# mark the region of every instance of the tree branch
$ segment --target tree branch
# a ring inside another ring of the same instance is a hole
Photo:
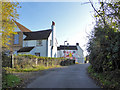
[[[102,19],[105,25],[106,25],[105,18],[104,20],[103,16],[99,13],[98,12],[95,8],[92,2],[90,1],[92,0],[89,0],[90,3],[94,10]]]

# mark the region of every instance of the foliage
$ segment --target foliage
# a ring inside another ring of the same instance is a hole
[[[74,60],[69,60],[68,58],[68,60],[64,58],[57,58],[45,57],[41,57],[33,55],[19,54],[21,55],[14,55],[14,60],[13,58],[14,62],[13,61],[14,65],[14,66],[11,67],[13,68],[6,67],[3,69],[7,70],[8,73],[12,72],[10,71],[21,72],[35,71],[47,69],[51,68],[58,67],[61,65],[63,66],[75,64]]]
[[[94,10],[96,10],[95,16],[96,17],[96,21],[98,25],[103,26],[107,25],[111,28],[115,28],[117,31],[119,27],[120,29],[119,23],[120,25],[120,1],[117,2],[116,0],[111,0],[107,1],[99,0],[100,7],[99,10],[98,9],[97,11],[94,6]]]
[[[120,87],[120,80],[119,76],[120,74],[120,70],[116,70],[112,72],[109,71],[101,73],[96,73],[92,67],[91,64],[88,68],[88,72],[90,76],[94,79],[98,81],[102,88],[110,88],[119,89]]]
[[[12,67],[12,64],[11,57],[6,55],[5,52],[2,52],[2,67]]]
[[[18,2],[4,2],[0,1],[0,2],[2,6],[2,11],[0,13],[2,16],[2,30],[1,28],[2,32],[1,30],[2,36],[2,46],[5,47],[9,48],[10,42],[8,42],[12,39],[11,38],[10,39],[11,35],[16,34],[14,31],[14,30],[16,27],[16,26],[12,19],[18,19],[18,15],[19,16],[17,12],[17,8],[21,8],[20,7]]]
[[[4,75],[3,74],[3,78],[2,81],[3,79],[2,84],[2,88],[10,88],[14,87],[20,83],[21,79],[18,77],[14,75],[8,74]]]
[[[37,55],[25,54],[19,54],[14,56],[20,57],[33,58],[44,59],[42,60],[49,59],[67,59],[65,58],[60,58],[62,57],[58,58],[47,57],[35,56]]]
[[[6,73],[10,72],[8,73],[15,72],[29,72],[43,70],[52,68],[61,67],[60,65],[56,65],[45,67],[47,66],[42,65],[38,65],[38,66],[31,67],[27,68],[29,67],[23,68],[8,68],[10,67],[3,68],[8,72]]]
[[[70,59],[66,59],[68,60],[61,61],[60,65],[62,66],[66,66],[75,64],[75,60]]]
[[[94,26],[94,31],[93,31],[88,43],[88,47],[87,49],[89,53],[89,56],[90,62],[95,71],[98,72],[112,71],[116,69],[120,69],[120,38],[119,39],[120,35],[119,29],[120,23],[120,1],[112,3],[103,2],[100,2],[100,8],[95,15],[97,19],[96,24],[95,28]]]

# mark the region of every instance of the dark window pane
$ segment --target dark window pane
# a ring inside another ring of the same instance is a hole
[[[72,52],[75,53],[75,51]]]
[[[66,53],[66,51],[63,51],[63,53]]]

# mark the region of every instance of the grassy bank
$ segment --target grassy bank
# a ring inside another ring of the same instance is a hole
[[[3,86],[1,87],[6,88],[11,88],[15,87],[21,83],[22,78],[19,77],[15,75],[10,74],[8,73],[19,72],[30,72],[42,70],[48,69],[52,68],[61,67],[60,65],[55,65],[51,66],[47,66],[49,67],[42,66],[38,66],[23,68],[12,68],[4,67],[4,68],[6,72],[6,74],[4,74],[2,80],[3,78],[3,85],[2,83]]]
[[[43,70],[52,68],[61,67],[60,65],[56,65],[45,67],[47,66],[40,65],[38,66],[31,67],[21,68],[10,68],[6,67],[4,68],[8,73],[15,72],[29,72]]]
[[[101,86],[103,88],[110,88],[119,89],[120,87],[120,70],[110,71],[109,71],[102,73],[96,73],[92,67],[93,66],[89,66],[88,68],[88,72],[90,76],[94,79],[98,81],[98,82]]]
[[[9,88],[16,87],[21,81],[22,80],[18,77],[14,75],[8,74],[4,74],[6,75],[3,75],[2,81],[3,80],[2,84],[2,88]]]

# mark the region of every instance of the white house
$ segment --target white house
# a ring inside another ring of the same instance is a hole
[[[75,59],[75,62],[82,63],[84,63],[84,57],[82,48],[79,46],[79,43],[76,43],[76,45],[68,45],[70,44],[66,45],[61,45],[56,49],[58,50],[57,53],[57,57],[63,57],[71,59]]]
[[[57,40],[55,34],[55,23],[52,21],[51,29],[36,31],[30,31],[25,29],[27,28],[23,29],[23,28],[19,23],[15,21],[16,24],[19,28],[23,34],[23,37],[20,39],[23,39],[23,47],[18,50],[17,51],[18,54],[28,54],[40,56],[47,57],[57,57]]]

